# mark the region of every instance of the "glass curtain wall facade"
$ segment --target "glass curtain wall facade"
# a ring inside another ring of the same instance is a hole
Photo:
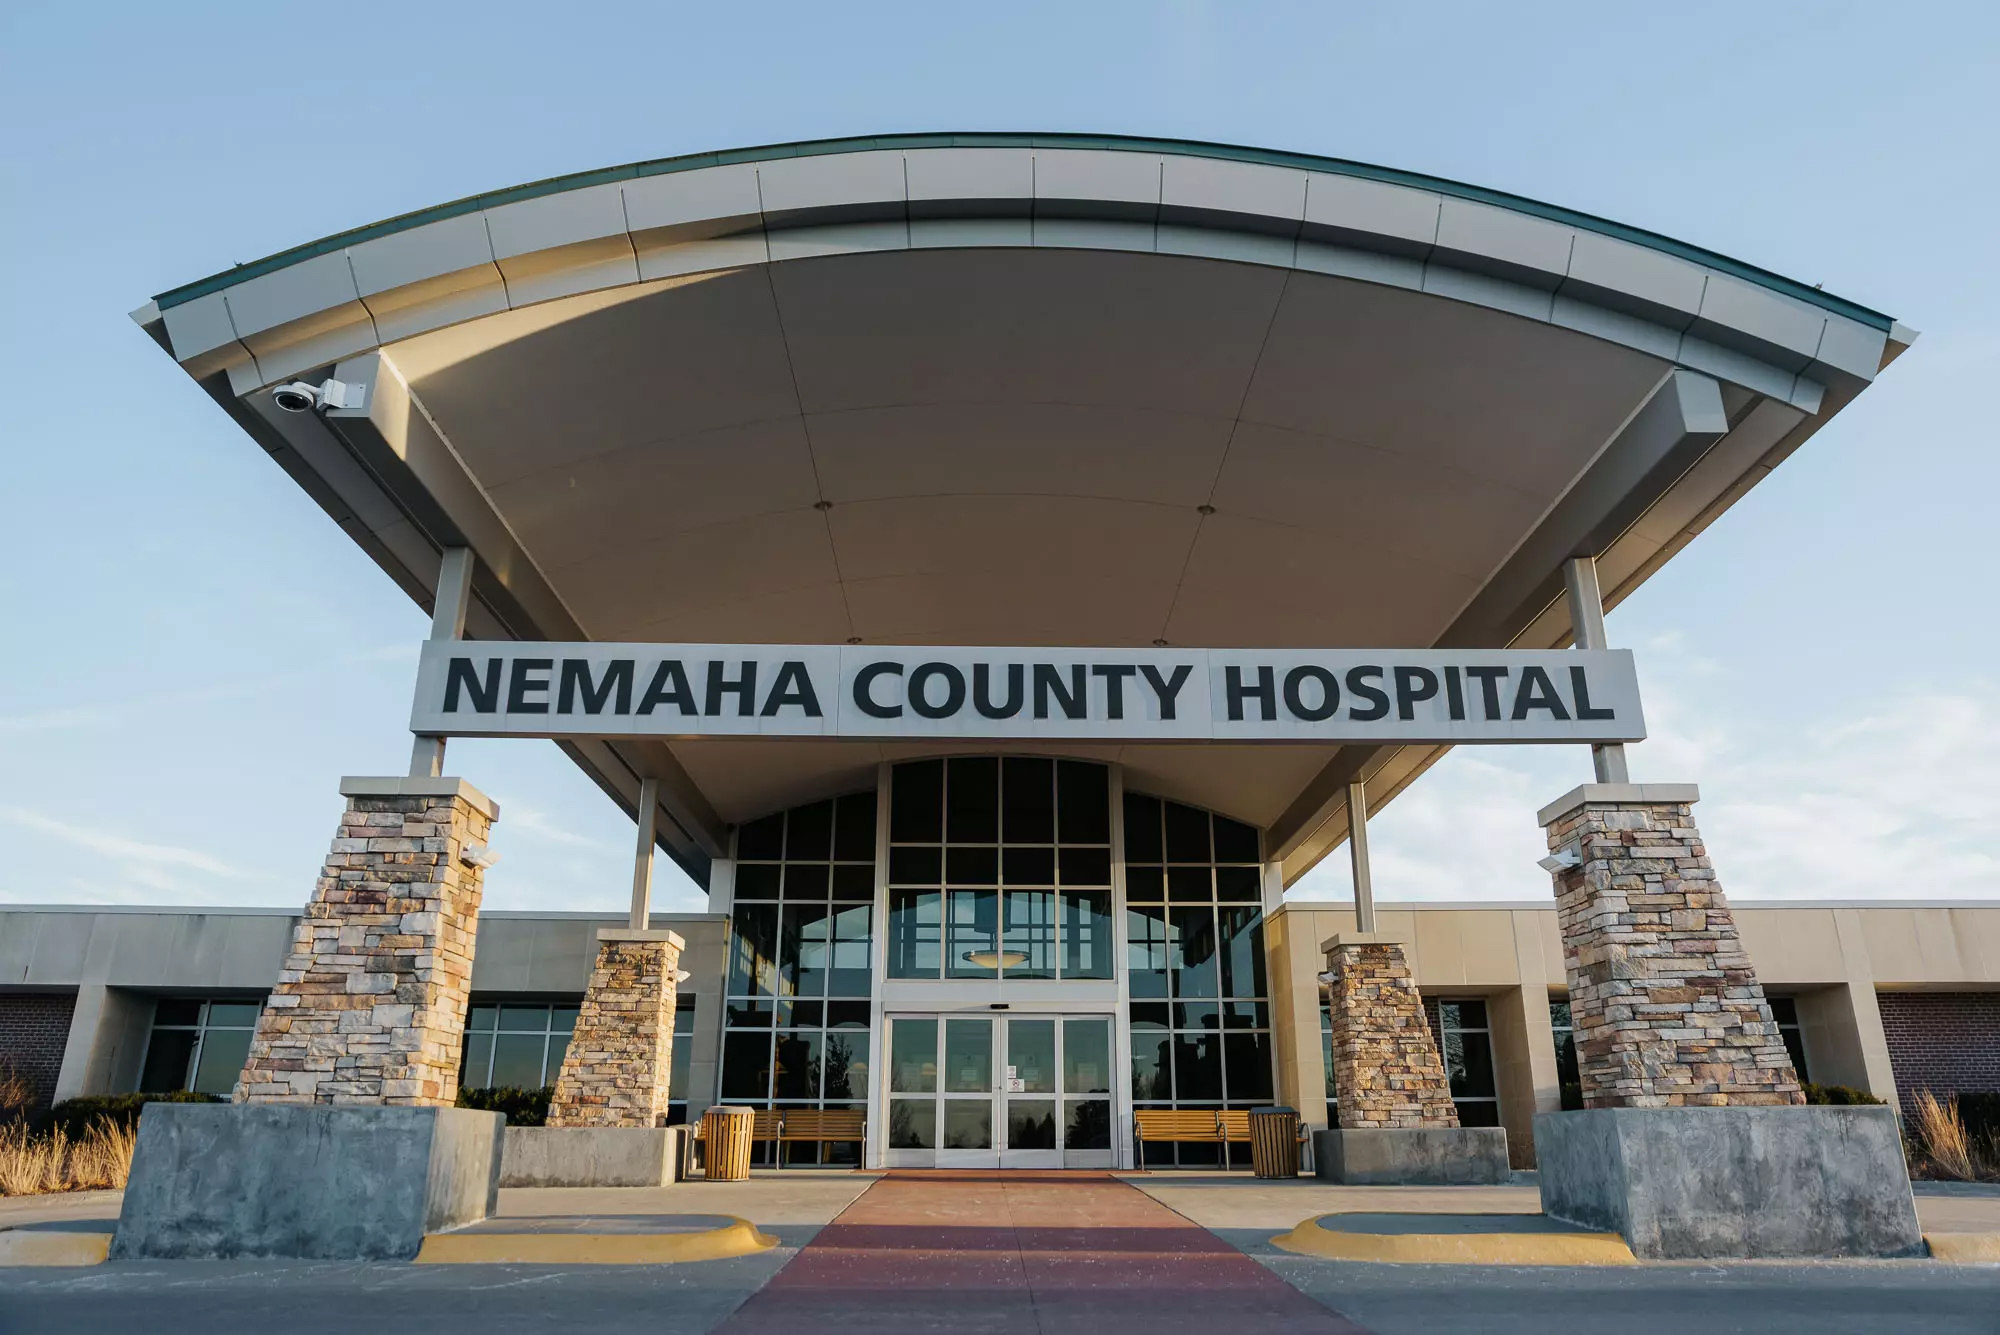
[[[1260,841],[1257,829],[1202,810],[1134,793],[1123,799],[1130,1050],[1133,1108],[1247,1108],[1271,1104],[1274,1095],[1271,1009],[1264,943]],[[1215,1166],[1219,1152],[1214,1143],[1147,1144],[1148,1165]],[[1232,1158],[1247,1162],[1248,1145],[1231,1146]]]
[[[1108,979],[1113,977],[1112,866],[1108,773],[1103,765],[1029,757],[969,757],[901,764],[894,769],[890,826],[887,976],[894,979]]]
[[[1015,755],[907,761],[887,769],[878,826],[878,794],[864,792],[802,806],[740,827],[735,848],[717,1099],[757,1107],[868,1107],[872,1150],[899,1162],[989,1155],[1002,1166],[1085,1166],[1094,1154],[1107,1166],[1128,1151],[1132,1108],[1239,1109],[1270,1104],[1276,1094],[1271,992],[1265,950],[1261,834],[1253,827],[1186,805],[1118,790],[1115,768],[1095,762]],[[1148,1147],[1151,1163],[1216,1165],[1218,1147],[1205,1142]],[[787,1146],[786,1162],[854,1163],[862,1145]],[[869,1107],[871,1058],[889,1062]],[[1006,986],[990,997],[964,991],[967,983]]]
[[[727,956],[719,1102],[764,1108],[865,1108],[868,1088],[875,868],[876,796],[870,791],[805,805],[743,826],[738,830],[732,929]],[[862,1147],[857,1143],[833,1142],[822,1145],[786,1144],[785,1163],[856,1164]],[[759,1142],[760,1162],[769,1147]]]

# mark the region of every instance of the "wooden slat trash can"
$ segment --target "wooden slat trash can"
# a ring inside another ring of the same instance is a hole
[[[702,1138],[705,1143],[705,1178],[710,1181],[740,1181],[749,1179],[753,1129],[757,1110],[748,1107],[712,1106],[702,1116]]]
[[[1301,1166],[1299,1135],[1300,1119],[1295,1109],[1279,1106],[1251,1109],[1249,1115],[1254,1175],[1259,1178],[1284,1179],[1298,1176]]]

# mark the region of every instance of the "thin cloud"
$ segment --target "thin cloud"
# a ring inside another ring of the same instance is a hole
[[[103,726],[112,722],[112,715],[108,711],[96,708],[80,707],[54,709],[13,716],[0,716],[0,734],[15,734]]]
[[[174,868],[233,879],[246,879],[248,873],[201,850],[131,839],[95,827],[75,825],[27,808],[0,806],[0,819],[118,862],[127,878],[150,877],[156,885],[163,869]]]

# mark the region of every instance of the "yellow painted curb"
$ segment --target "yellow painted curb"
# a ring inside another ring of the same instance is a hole
[[[109,1233],[44,1230],[11,1229],[0,1232],[0,1267],[16,1266],[77,1267],[97,1265],[105,1261],[113,1235]]]
[[[732,1258],[776,1247],[778,1239],[763,1234],[746,1220],[732,1217],[728,1225],[699,1232],[669,1233],[497,1233],[465,1232],[427,1235],[414,1262],[418,1264],[481,1264],[628,1265],[661,1264]]]
[[[1273,1245],[1292,1253],[1336,1260],[1399,1263],[1562,1266],[1633,1265],[1638,1262],[1618,1233],[1418,1233],[1384,1234],[1340,1231],[1337,1214],[1308,1219],[1288,1233],[1272,1238]]]
[[[1923,1234],[1931,1257],[1939,1261],[1953,1263],[2000,1263],[2000,1233],[1955,1232]]]

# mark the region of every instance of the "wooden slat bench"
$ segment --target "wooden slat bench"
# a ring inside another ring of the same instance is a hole
[[[782,1168],[782,1146],[787,1143],[832,1142],[862,1142],[865,1138],[866,1116],[864,1111],[853,1109],[757,1109],[754,1117],[751,1136],[752,1144],[776,1142],[778,1147],[773,1160]],[[690,1178],[695,1170],[695,1150],[698,1143],[706,1151],[700,1118],[696,1118],[684,1134],[681,1177]]]
[[[1144,1145],[1149,1142],[1197,1141],[1217,1144],[1220,1167],[1230,1167],[1228,1145],[1252,1141],[1248,1109],[1215,1109],[1181,1110],[1142,1109],[1134,1111],[1135,1167],[1145,1169]],[[1309,1144],[1309,1134],[1302,1124],[1297,1135],[1301,1144]]]

